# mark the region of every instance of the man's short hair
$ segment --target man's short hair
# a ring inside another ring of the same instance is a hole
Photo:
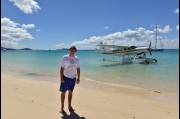
[[[75,45],[72,45],[69,49],[69,50],[74,49],[77,51],[77,49]]]

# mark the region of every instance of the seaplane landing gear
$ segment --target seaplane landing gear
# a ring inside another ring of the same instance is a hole
[[[154,62],[157,62],[156,58],[155,60],[154,58]]]
[[[152,62],[156,63],[158,61],[155,59],[146,59],[145,62],[147,64],[152,63]]]
[[[149,61],[147,60],[144,61],[146,62],[144,63],[149,64]]]

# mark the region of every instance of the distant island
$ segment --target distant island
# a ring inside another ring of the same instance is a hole
[[[33,50],[29,48],[21,48],[23,49],[18,49],[21,50]]]
[[[55,49],[58,50],[70,50],[67,48],[62,48],[60,49]]]
[[[1,47],[2,52],[3,51],[10,50],[33,50],[29,48],[25,48],[17,49],[9,48]]]

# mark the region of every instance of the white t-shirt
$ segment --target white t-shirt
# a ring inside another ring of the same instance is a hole
[[[79,58],[77,56],[73,57],[69,56],[70,55],[67,55],[63,56],[63,57],[60,63],[60,67],[64,67],[64,76],[70,78],[76,78],[77,67],[78,68],[80,68]]]

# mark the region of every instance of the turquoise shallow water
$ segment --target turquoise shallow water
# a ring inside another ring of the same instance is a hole
[[[149,65],[143,64],[121,64],[117,62],[105,62],[101,59],[106,58],[111,58],[111,56],[104,55],[96,53],[94,50],[79,50],[76,55],[80,58],[81,72],[81,76],[93,80],[111,83],[114,84],[129,85],[141,87],[146,88],[151,88],[155,89],[173,91],[178,92],[179,88],[179,50],[166,50],[158,52],[152,52],[152,56],[147,55],[147,57],[152,57],[158,60],[158,62]],[[62,56],[68,54],[69,51],[65,50],[49,51],[39,51],[34,50],[30,51],[9,51],[1,52],[1,70],[4,70],[13,72],[17,72],[31,76],[32,75],[50,76],[59,78],[59,61],[61,60]]]

